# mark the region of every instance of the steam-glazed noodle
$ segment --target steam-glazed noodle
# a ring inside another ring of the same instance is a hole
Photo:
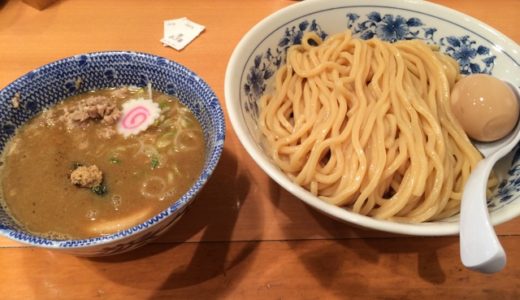
[[[261,98],[259,123],[273,160],[293,181],[329,203],[348,207],[355,212],[380,218],[408,222],[421,222],[455,215],[459,210],[462,189],[468,176],[481,157],[451,113],[449,94],[451,88],[459,77],[458,65],[454,60],[418,40],[396,42],[392,44],[375,39],[365,41],[353,38],[349,31],[329,37],[324,42],[314,33],[305,33],[301,44],[288,48],[287,63],[277,71],[274,92]]]

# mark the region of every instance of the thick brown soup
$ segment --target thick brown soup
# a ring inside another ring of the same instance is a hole
[[[190,111],[176,99],[170,96],[153,92],[153,101],[159,104],[160,116],[145,131],[125,137],[116,130],[122,115],[122,104],[132,99],[149,97],[145,89],[124,87],[116,89],[98,90],[73,97],[41,113],[21,128],[7,145],[2,156],[1,178],[2,202],[14,219],[31,232],[38,235],[56,238],[86,238],[114,233],[140,223],[165,209],[186,192],[200,174],[204,160],[204,141],[201,127]]]

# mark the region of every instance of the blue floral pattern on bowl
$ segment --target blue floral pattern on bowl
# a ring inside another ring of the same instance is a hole
[[[507,173],[507,178],[502,180],[494,191],[492,197],[488,199],[488,206],[491,210],[495,210],[500,208],[508,204],[514,200],[516,195],[520,194],[520,146],[517,146],[513,151],[513,155]]]
[[[451,36],[440,38],[439,43],[444,52],[448,54],[456,60],[459,64],[461,73],[466,75],[470,74],[479,73],[491,74],[493,68],[495,63],[496,55],[490,55],[490,49],[482,45],[477,45],[477,43],[469,38],[470,37],[466,35],[461,37]]]
[[[393,42],[400,40],[419,39],[419,38],[433,42],[433,35],[437,29],[432,27],[425,27],[421,19],[414,17],[407,19],[399,15],[386,14],[383,16],[378,12],[373,11],[372,13],[367,14],[365,19],[361,19],[359,15],[354,13],[346,13],[347,23],[347,28],[351,30],[355,35],[362,39],[368,39],[376,37],[384,41]]]
[[[301,22],[296,26],[286,27],[284,35],[280,39],[276,48],[274,49],[269,48],[265,53],[255,56],[253,66],[251,66],[244,86],[244,90],[249,100],[245,104],[245,110],[257,117],[258,115],[258,108],[257,101],[265,90],[267,81],[272,77],[280,66],[285,63],[285,55],[288,48],[293,45],[302,43],[300,42],[305,32],[315,32],[320,38],[324,39],[328,36],[314,20],[308,21],[306,20]]]
[[[463,74],[483,73],[490,74],[493,68],[496,57],[495,55],[490,55],[490,49],[482,45],[479,45],[467,35],[459,36],[446,36],[439,38],[434,38],[437,28],[426,26],[421,19],[416,17],[406,18],[400,15],[386,14],[382,16],[379,12],[374,11],[361,18],[358,14],[352,13],[346,13],[347,23],[347,28],[352,30],[353,34],[358,36],[363,39],[369,39],[375,37],[385,41],[392,42],[400,40],[420,39],[428,43],[440,46],[441,51],[449,55],[459,63],[460,67],[460,72]]]
[[[2,207],[0,210],[0,234],[27,244],[61,250],[74,254],[86,256],[108,255],[128,251],[142,245],[164,232],[181,216],[211,175],[219,160],[223,147],[225,136],[225,120],[219,101],[210,87],[198,76],[190,70],[179,64],[161,57],[143,53],[120,51],[83,54],[63,59],[43,66],[19,78],[0,91],[0,151],[18,127],[42,110],[68,97],[95,89],[130,85],[143,86],[150,82],[155,90],[175,96],[193,112],[202,127],[206,144],[206,156],[203,170],[196,182],[181,198],[161,213],[138,225],[111,235],[87,239],[62,241],[43,238],[29,234],[17,225]],[[20,102],[20,106],[16,109],[12,104],[13,98]]]

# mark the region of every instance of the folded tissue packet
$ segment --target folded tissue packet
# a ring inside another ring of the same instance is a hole
[[[191,21],[185,17],[177,19],[169,20],[164,21],[164,35],[161,41],[165,46],[169,46],[177,50],[181,50],[199,35],[203,30],[204,32],[205,27],[201,25]]]

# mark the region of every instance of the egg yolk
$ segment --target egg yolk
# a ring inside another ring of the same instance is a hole
[[[451,101],[452,111],[465,131],[468,136],[475,140],[485,142],[495,141],[504,137],[513,130],[517,123],[519,115],[519,105],[515,94],[510,86],[506,83],[492,76],[483,74],[477,74],[465,77],[458,81],[453,88],[451,95]]]

